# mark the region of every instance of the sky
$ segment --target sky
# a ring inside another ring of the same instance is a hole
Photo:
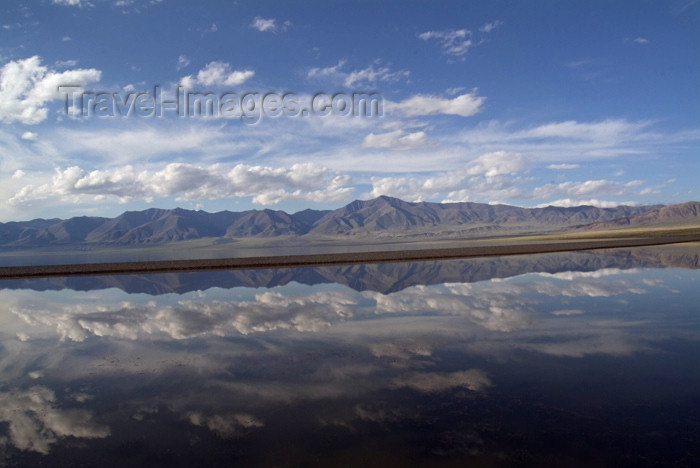
[[[355,200],[387,195],[410,201],[506,203],[523,207],[676,203],[700,199],[700,0],[641,1],[337,1],[27,0],[2,2],[0,18],[0,221],[116,215],[152,207],[237,211],[270,208],[293,212],[307,208],[334,209]]]

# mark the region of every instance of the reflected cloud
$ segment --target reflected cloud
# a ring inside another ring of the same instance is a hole
[[[446,289],[421,286],[416,286],[399,292],[386,295],[381,295],[377,293],[365,293],[365,296],[376,300],[376,314],[393,313],[433,313],[446,314],[464,317],[476,324],[490,330],[508,332],[524,328],[530,324],[531,320],[521,304],[528,301],[518,298],[507,292],[508,284],[495,291],[464,283],[466,284],[446,284]]]
[[[243,434],[245,430],[264,427],[264,424],[254,416],[240,413],[236,414],[206,416],[198,412],[189,412],[188,419],[193,425],[206,427],[213,432],[223,438],[234,438],[239,437]]]
[[[408,387],[423,393],[432,393],[444,391],[459,387],[465,388],[472,391],[479,392],[493,385],[490,378],[484,371],[477,369],[470,369],[465,371],[459,371],[450,373],[418,372],[396,378],[393,382],[394,387]]]
[[[35,386],[25,390],[14,389],[8,392],[0,392],[0,421],[9,423],[9,440],[18,449],[46,454],[50,452],[51,446],[57,443],[59,439],[67,437],[86,438],[104,438],[110,436],[110,430],[108,426],[96,423],[91,412],[81,409],[58,409],[54,392],[44,386]]]
[[[628,356],[644,350],[652,351],[648,345],[621,333],[614,332],[612,333],[604,333],[593,336],[586,336],[582,337],[578,336],[560,337],[558,342],[521,344],[516,347],[520,349],[558,357],[565,357],[580,358],[593,355]]]
[[[583,310],[577,309],[565,309],[561,310],[555,310],[550,313],[556,316],[567,316],[584,314],[585,313]]]
[[[124,301],[118,309],[105,309],[92,312],[83,312],[90,307],[86,304],[64,307],[57,311],[24,307],[12,307],[11,311],[29,325],[41,324],[55,327],[60,339],[81,342],[90,335],[135,340],[142,336],[163,334],[173,339],[179,340],[208,335],[229,336],[237,332],[244,335],[280,329],[292,329],[302,332],[315,332],[353,316],[353,307],[357,304],[354,295],[348,292],[329,291],[303,295],[286,295],[276,292],[266,292],[255,296],[255,301],[180,301],[177,306],[159,306],[154,302],[136,305]]]
[[[553,278],[570,281],[577,280],[583,278],[593,278],[597,279],[609,276],[618,275],[625,273],[630,274],[638,273],[641,269],[637,268],[633,268],[625,270],[618,268],[605,268],[595,271],[569,271],[553,273],[541,272],[536,275],[549,278]]]

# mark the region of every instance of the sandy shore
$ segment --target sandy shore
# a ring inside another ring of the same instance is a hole
[[[647,238],[605,239],[569,241],[549,241],[545,243],[514,243],[506,245],[497,245],[443,248],[412,249],[396,251],[381,251],[250,257],[192,260],[171,260],[140,262],[121,262],[0,267],[0,278],[11,278],[57,276],[126,274],[204,270],[296,267],[362,263],[378,263],[492,256],[517,255],[595,249],[645,246],[700,241],[700,237],[690,236],[668,236],[670,237]]]

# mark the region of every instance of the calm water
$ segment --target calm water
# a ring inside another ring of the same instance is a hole
[[[697,251],[656,248],[447,261],[316,268],[2,281],[0,293],[0,466],[581,466],[696,466],[700,453],[700,274]]]

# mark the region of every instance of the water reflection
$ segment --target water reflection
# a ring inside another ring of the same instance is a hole
[[[700,355],[699,274],[689,258],[625,251],[550,255],[280,271],[224,272],[177,275],[178,293],[128,294],[121,287],[139,282],[137,278],[96,278],[97,290],[49,289],[45,281],[9,284],[0,294],[0,463],[11,467],[41,464],[218,465],[436,465],[468,462],[487,466],[528,465],[645,465],[670,463],[691,466],[698,455],[700,374],[696,366]],[[662,268],[657,258],[672,259],[684,268]]]
[[[532,272],[593,272],[603,269],[616,268],[620,269],[665,267],[700,268],[700,256],[698,245],[693,243],[669,246],[554,253],[543,255],[523,255],[508,257],[490,257],[453,260],[315,267],[311,268],[288,268],[131,275],[80,277],[58,277],[2,280],[3,289],[30,289],[38,291],[70,289],[78,291],[91,291],[103,289],[117,288],[129,293],[143,293],[153,295],[176,293],[181,294],[218,287],[228,289],[237,287],[270,288],[295,283],[311,285],[326,284],[342,284],[358,291],[369,290],[384,293],[399,291],[411,286],[437,284],[453,282],[474,282],[498,278],[505,278]]]

